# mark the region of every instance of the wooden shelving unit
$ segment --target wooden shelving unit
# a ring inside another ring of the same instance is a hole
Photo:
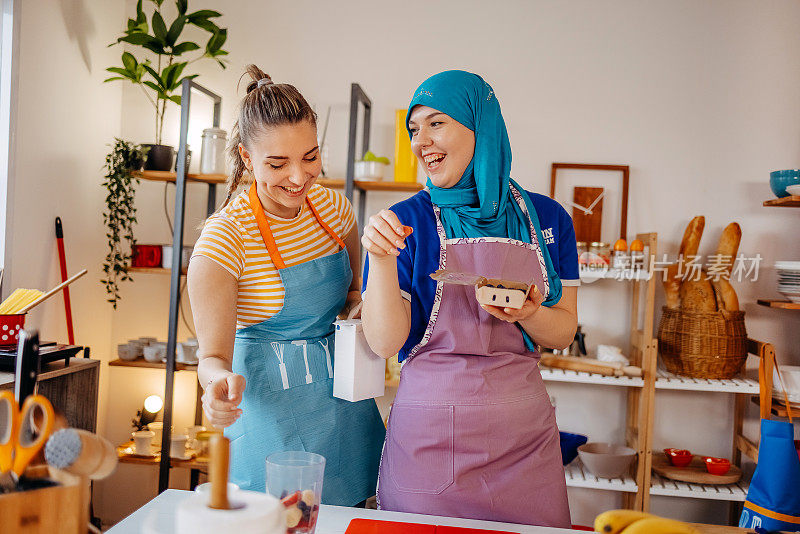
[[[770,307],[774,308],[796,310],[800,310],[800,303],[795,303],[790,301],[782,300],[762,299],[758,299],[757,303],[762,306]]]
[[[624,492],[624,507],[639,510],[646,510],[649,504],[649,492],[645,489],[650,487],[652,455],[652,425],[654,394],[656,375],[657,342],[653,335],[655,303],[655,278],[644,272],[630,278],[619,277],[616,271],[600,271],[584,269],[581,273],[581,280],[591,277],[591,281],[603,279],[633,282],[631,304],[629,357],[631,364],[642,367],[643,377],[608,377],[590,373],[548,368],[540,364],[542,378],[546,381],[601,385],[627,388],[626,439],[627,445],[637,451],[638,459],[631,471],[632,475],[612,480],[594,476],[580,464],[579,458],[565,467],[567,486]],[[657,233],[648,233],[635,236],[649,246],[652,255],[657,253]]]
[[[772,199],[763,202],[763,206],[770,207],[800,207],[800,196],[789,196],[787,197]]]

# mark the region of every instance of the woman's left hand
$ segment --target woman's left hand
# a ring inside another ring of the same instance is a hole
[[[354,290],[348,292],[346,302],[344,307],[338,315],[338,319],[357,318],[361,318],[361,308],[362,300],[360,291]],[[348,316],[355,310],[355,312],[352,317]]]
[[[529,293],[522,307],[518,309],[481,304],[482,308],[494,317],[507,322],[513,323],[527,319],[537,312],[540,308],[543,301],[545,300],[543,296],[535,285]]]

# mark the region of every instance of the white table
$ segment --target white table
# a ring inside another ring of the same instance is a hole
[[[315,534],[343,534],[352,518],[360,518],[450,526],[487,529],[524,534],[554,534],[572,532],[571,530],[493,522],[384,511],[321,505]],[[174,515],[177,505],[192,492],[171,489],[164,492],[107,531],[108,534],[141,534],[141,527],[151,514],[156,514],[156,526],[159,532],[168,533],[173,531]]]

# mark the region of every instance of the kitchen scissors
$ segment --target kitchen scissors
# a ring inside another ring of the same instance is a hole
[[[11,471],[19,478],[25,470],[29,463],[45,444],[53,430],[55,419],[53,407],[46,397],[37,394],[28,396],[20,408],[12,392],[7,390],[0,392],[0,474]]]

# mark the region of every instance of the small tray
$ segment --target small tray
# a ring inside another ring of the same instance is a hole
[[[678,481],[699,484],[717,484],[722,485],[735,483],[740,480],[742,473],[738,466],[731,465],[729,471],[723,475],[713,475],[706,470],[704,460],[702,456],[695,455],[690,464],[684,467],[678,467],[671,465],[663,452],[658,452],[654,451],[652,458],[652,470],[663,477]]]
[[[80,346],[50,343],[42,343],[39,350],[40,362],[42,365],[60,360],[64,360],[66,366],[69,366],[69,360],[79,352],[85,348]],[[0,347],[0,371],[14,372],[16,367],[17,347],[7,347]]]

